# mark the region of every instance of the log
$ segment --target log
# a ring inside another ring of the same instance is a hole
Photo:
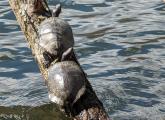
[[[39,47],[37,42],[38,36],[37,29],[41,22],[50,17],[51,17],[51,12],[45,0],[9,0],[9,3],[12,9],[21,28],[32,51],[32,53],[38,64],[40,70],[46,82],[48,81],[48,71],[49,67],[45,67],[43,63],[43,61],[41,57],[38,57],[38,55],[42,55],[43,54]],[[91,85],[87,79],[86,77],[86,84],[87,82],[85,94],[75,103],[72,109],[69,114],[72,119],[79,120],[109,120],[108,114],[106,112],[103,106],[103,105],[96,95]],[[73,60],[79,64],[77,59],[75,55],[73,55]],[[64,112],[67,116],[68,114]],[[57,64],[55,63],[50,63],[53,64]]]

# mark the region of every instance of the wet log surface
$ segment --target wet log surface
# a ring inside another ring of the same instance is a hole
[[[38,37],[37,29],[41,22],[50,17],[51,17],[51,12],[45,0],[9,0],[10,5],[22,30],[32,51],[32,53],[35,58],[37,62],[41,72],[46,82],[48,81],[48,74],[49,66],[48,68],[44,66],[42,58],[38,56],[43,54],[40,48],[39,46],[38,48],[38,41],[37,43]],[[69,113],[73,119],[78,120],[109,120],[107,113],[106,113],[102,104],[99,100],[92,88],[92,87],[86,77],[86,89],[85,93],[73,106],[71,113]],[[73,53],[72,60],[78,63],[79,64],[75,55],[73,51]],[[57,63],[51,63],[51,65],[55,64]]]

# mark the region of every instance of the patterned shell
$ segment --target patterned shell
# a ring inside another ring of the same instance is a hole
[[[39,45],[43,48],[48,52],[53,55],[56,55],[59,50],[64,50],[64,51],[70,47],[73,47],[74,43],[74,40],[71,27],[70,26],[67,22],[57,17],[51,17],[43,21],[40,25],[38,29],[39,31]]]
[[[65,62],[60,62],[51,67],[48,72],[48,81],[49,97],[51,101],[56,103],[59,105],[64,106],[69,103],[72,105],[84,94],[85,90],[85,77],[82,71],[78,65],[75,62],[71,61],[63,61]]]

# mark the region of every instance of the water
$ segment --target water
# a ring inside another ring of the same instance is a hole
[[[73,29],[75,40],[75,49],[80,62],[100,100],[102,101],[110,117],[114,120],[165,120],[165,51],[164,53],[165,39],[165,4],[159,0],[76,0],[50,0],[49,3],[52,9],[55,4],[60,2],[63,6],[61,17],[68,21],[71,25]],[[56,113],[48,98],[46,87],[37,65],[31,54],[31,52],[9,6],[7,0],[1,0],[0,5],[0,75],[0,119],[5,120],[14,120],[31,119],[38,120],[42,118],[45,120],[52,120],[61,115],[60,113]]]

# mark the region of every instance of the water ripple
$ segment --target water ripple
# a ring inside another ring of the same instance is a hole
[[[165,90],[165,58],[164,47],[165,31],[164,27],[165,21],[165,5],[163,2],[154,0],[147,1],[141,0],[137,1],[129,0],[67,0],[50,0],[49,3],[53,9],[55,4],[61,3],[64,8],[60,17],[66,20],[71,24],[75,38],[75,49],[80,62],[85,71],[88,75],[90,81],[99,98],[103,103],[110,116],[115,120],[164,120],[165,116]],[[38,106],[45,104],[45,106],[49,106],[49,101],[47,95],[47,90],[44,81],[39,72],[39,70],[33,58],[23,35],[8,4],[8,0],[0,0],[0,7],[0,58],[0,106],[16,106],[15,108],[5,107],[8,111],[13,111],[18,110],[22,112],[18,105],[29,106],[34,106],[30,109],[34,109]],[[6,118],[10,116],[10,115],[4,113],[3,107],[0,107],[0,117],[7,115]],[[45,116],[49,116],[49,114],[44,113]],[[16,113],[15,116],[20,117]],[[30,118],[34,115],[30,114]],[[51,108],[47,107],[48,111]],[[38,110],[42,110],[40,107]]]

